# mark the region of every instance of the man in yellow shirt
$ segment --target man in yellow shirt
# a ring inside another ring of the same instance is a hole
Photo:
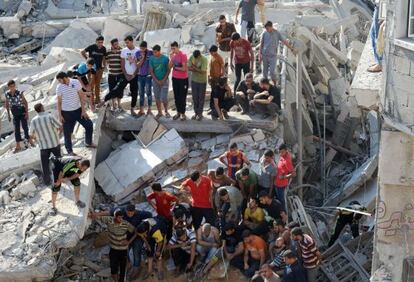
[[[257,199],[253,198],[251,198],[248,203],[248,207],[246,209],[244,213],[243,225],[248,229],[252,231],[253,235],[254,234],[260,235],[268,232],[269,228],[267,222],[264,220],[265,216],[264,210],[262,208],[258,207],[258,203]]]

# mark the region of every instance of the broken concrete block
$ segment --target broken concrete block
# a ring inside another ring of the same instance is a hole
[[[249,134],[247,135],[241,135],[234,137],[230,140],[230,144],[235,143],[240,144],[238,143],[250,144],[254,143],[254,141],[251,135]]]
[[[3,32],[4,37],[8,38],[9,39],[15,39],[19,38],[22,31],[22,25],[18,17],[0,17],[0,28]]]
[[[28,15],[32,9],[33,5],[32,5],[31,1],[27,1],[25,0],[23,1],[22,1],[18,8],[18,10],[16,16],[17,17],[20,19]]]
[[[224,167],[224,164],[218,159],[220,158],[215,158],[215,159],[208,161],[207,166],[207,170],[209,171],[214,170],[214,171],[219,167]]]
[[[11,195],[14,198],[12,199],[18,200],[26,196],[30,193],[37,192],[35,184],[30,180],[27,180],[18,185],[12,190]]]
[[[148,42],[149,46],[153,46],[157,44],[161,46],[162,50],[168,50],[170,47],[170,43],[177,41],[181,46],[181,29],[175,28],[167,28],[169,29],[164,29],[152,31],[149,31],[145,32],[144,36],[144,40]]]
[[[111,153],[107,159],[99,164],[95,170],[95,178],[106,194],[112,197],[114,201],[120,201],[140,187],[146,182],[154,178],[155,174],[167,166],[181,159],[189,153],[184,141],[175,129],[171,129],[146,148],[143,148],[138,141],[130,142],[121,146],[116,150]]]
[[[216,44],[216,33],[215,28],[216,30],[216,25],[212,25],[206,28],[201,38],[201,40],[207,48],[207,49],[212,45]]]
[[[90,28],[87,24],[82,22],[78,20],[73,20],[69,26],[57,36],[55,38],[47,47],[42,50],[43,53],[49,53],[52,47],[61,47],[77,49],[82,49],[91,44],[93,44],[98,36],[98,34]]]
[[[206,140],[201,143],[201,149],[205,150],[209,150],[213,148],[217,143],[217,142],[216,138],[211,138],[207,140]]]
[[[341,104],[344,100],[346,100],[348,96],[346,93],[348,89],[347,83],[343,77],[339,77],[335,79],[330,79],[328,84],[329,92],[333,106],[337,106]]]
[[[0,205],[6,205],[10,203],[11,199],[10,195],[9,195],[8,191],[4,190],[2,191],[0,191]]]
[[[127,36],[130,35],[134,35],[137,33],[137,29],[131,26],[110,18],[106,18],[103,29],[102,34],[105,38],[105,42],[110,42],[112,39],[117,38],[121,41],[122,40]]]
[[[40,169],[40,156],[38,148],[31,148],[4,158],[0,159],[0,181],[4,179],[8,176],[13,173],[20,173],[30,169]]]
[[[192,25],[184,25],[181,30],[181,37],[183,44],[187,44],[190,43],[191,39],[191,33]]]
[[[168,130],[161,124],[157,121],[153,115],[148,115],[145,120],[143,124],[143,126],[141,130],[137,136],[138,140],[142,143],[144,147],[149,145],[149,144],[157,139]]]
[[[254,142],[259,142],[265,139],[266,137],[264,133],[263,134],[263,130],[259,129],[256,129],[253,135],[252,135]]]
[[[81,56],[79,48],[78,50],[70,48],[56,47],[52,47],[49,53],[44,60],[43,59],[42,65],[49,66],[55,66],[63,63],[67,63],[69,67],[69,65],[77,63],[84,61],[84,58]]]

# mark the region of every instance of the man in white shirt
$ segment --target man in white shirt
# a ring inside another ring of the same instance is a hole
[[[87,148],[93,148],[97,147],[92,142],[93,128],[93,124],[86,113],[84,105],[84,98],[85,92],[82,91],[82,86],[78,80],[70,79],[66,72],[59,72],[56,77],[59,83],[56,88],[56,92],[58,99],[58,112],[60,120],[63,125],[64,141],[68,155],[75,155],[73,151],[71,137],[77,121],[85,128],[85,143]]]
[[[123,83],[124,87],[129,84],[131,96],[131,115],[136,115],[134,109],[137,103],[138,89],[138,82],[137,71],[138,73],[136,53],[140,50],[139,48],[134,46],[134,40],[132,36],[127,36],[124,40],[126,47],[122,49],[121,54],[121,67],[125,78],[125,82]]]

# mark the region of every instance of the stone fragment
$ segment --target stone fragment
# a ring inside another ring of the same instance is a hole
[[[16,16],[17,17],[20,19],[28,15],[32,9],[33,7],[31,1],[23,0],[25,1],[22,1],[18,8],[18,10]]]
[[[240,143],[247,144],[251,144],[255,142],[250,134],[245,134],[247,135],[241,135],[234,137],[230,140],[230,144],[235,143],[239,144]]]
[[[170,43],[177,41],[180,45],[181,43],[181,29],[175,28],[167,28],[169,29],[164,29],[153,31],[149,31],[145,32],[144,36],[144,40],[148,42],[149,46],[153,46],[157,44],[161,46],[162,50],[168,50],[170,47]]]
[[[11,199],[10,195],[9,195],[8,191],[4,190],[2,191],[0,191],[0,205],[6,205],[10,203]]]
[[[16,39],[20,37],[22,30],[22,25],[18,17],[0,17],[0,29],[2,30],[4,37],[8,38],[9,39]]]
[[[103,31],[102,29],[102,34],[105,38],[105,42],[110,42],[112,39],[117,38],[121,41],[124,38],[129,35],[134,35],[137,33],[137,29],[129,25],[125,24],[121,22],[108,17],[105,21]]]
[[[35,184],[30,180],[26,180],[17,186],[12,190],[11,195],[15,200],[18,200],[28,195],[29,193],[38,191],[36,189],[36,188]]]
[[[265,139],[266,137],[264,133],[263,134],[263,130],[259,129],[256,129],[253,135],[252,134],[253,139],[255,142],[259,142]]]
[[[148,146],[149,144],[157,139],[163,134],[167,131],[165,127],[156,120],[153,115],[148,115],[143,124],[143,126],[137,137],[141,143],[145,146]]]

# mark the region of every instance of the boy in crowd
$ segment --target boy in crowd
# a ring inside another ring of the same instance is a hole
[[[253,50],[251,46],[250,42],[245,39],[240,37],[240,34],[236,32],[232,34],[232,39],[230,43],[231,52],[230,55],[230,65],[232,70],[235,71],[236,76],[236,80],[234,86],[234,92],[236,92],[238,86],[241,80],[242,71],[243,70],[245,77],[247,73],[253,72],[254,54]],[[255,0],[248,0],[251,1],[257,1]]]
[[[187,119],[185,114],[186,110],[186,99],[188,92],[188,74],[187,55],[180,51],[180,50],[177,42],[172,42],[171,47],[170,60],[169,65],[172,70],[172,80],[173,88],[176,110],[177,112],[173,119],[176,120],[180,118],[183,121]]]
[[[126,36],[124,40],[126,46],[121,51],[121,65],[122,71],[124,75],[125,80],[120,88],[122,92],[128,83],[129,85],[131,97],[131,115],[135,116],[136,114],[134,110],[136,106],[138,93],[138,79],[137,74],[138,70],[136,54],[139,50],[134,44],[134,40],[132,36]]]
[[[144,107],[145,101],[145,94],[147,97],[147,104],[148,108],[146,114],[152,114],[151,110],[152,102],[152,78],[150,74],[149,68],[149,63],[150,59],[153,55],[152,51],[147,49],[147,42],[143,40],[140,44],[139,49],[136,53],[137,64],[138,72],[139,96],[140,97],[139,102],[140,110],[139,108],[138,116],[145,115]]]
[[[78,80],[82,86],[82,91],[84,91],[89,99],[90,108],[93,112],[95,109],[95,103],[93,94],[91,94],[92,88],[94,84],[94,82],[96,71],[95,60],[92,58],[88,58],[86,62],[87,63],[82,63],[74,66],[73,69],[73,78]]]
[[[122,70],[121,63],[121,49],[119,45],[118,39],[115,38],[111,40],[111,48],[106,54],[106,62],[108,66],[108,79],[109,93],[115,90],[115,94],[108,99],[107,99],[106,95],[104,101],[109,101],[107,100],[112,99],[113,110],[118,112],[122,111],[121,100],[123,96],[123,90],[125,89],[120,89],[121,80],[125,80]]]
[[[240,170],[244,165],[245,164],[250,166],[250,162],[243,152],[239,150],[237,145],[236,143],[232,143],[229,148],[229,151],[225,152],[224,154],[220,156],[219,160],[225,165],[227,166],[227,172],[229,177],[235,180],[236,178],[236,172]]]

